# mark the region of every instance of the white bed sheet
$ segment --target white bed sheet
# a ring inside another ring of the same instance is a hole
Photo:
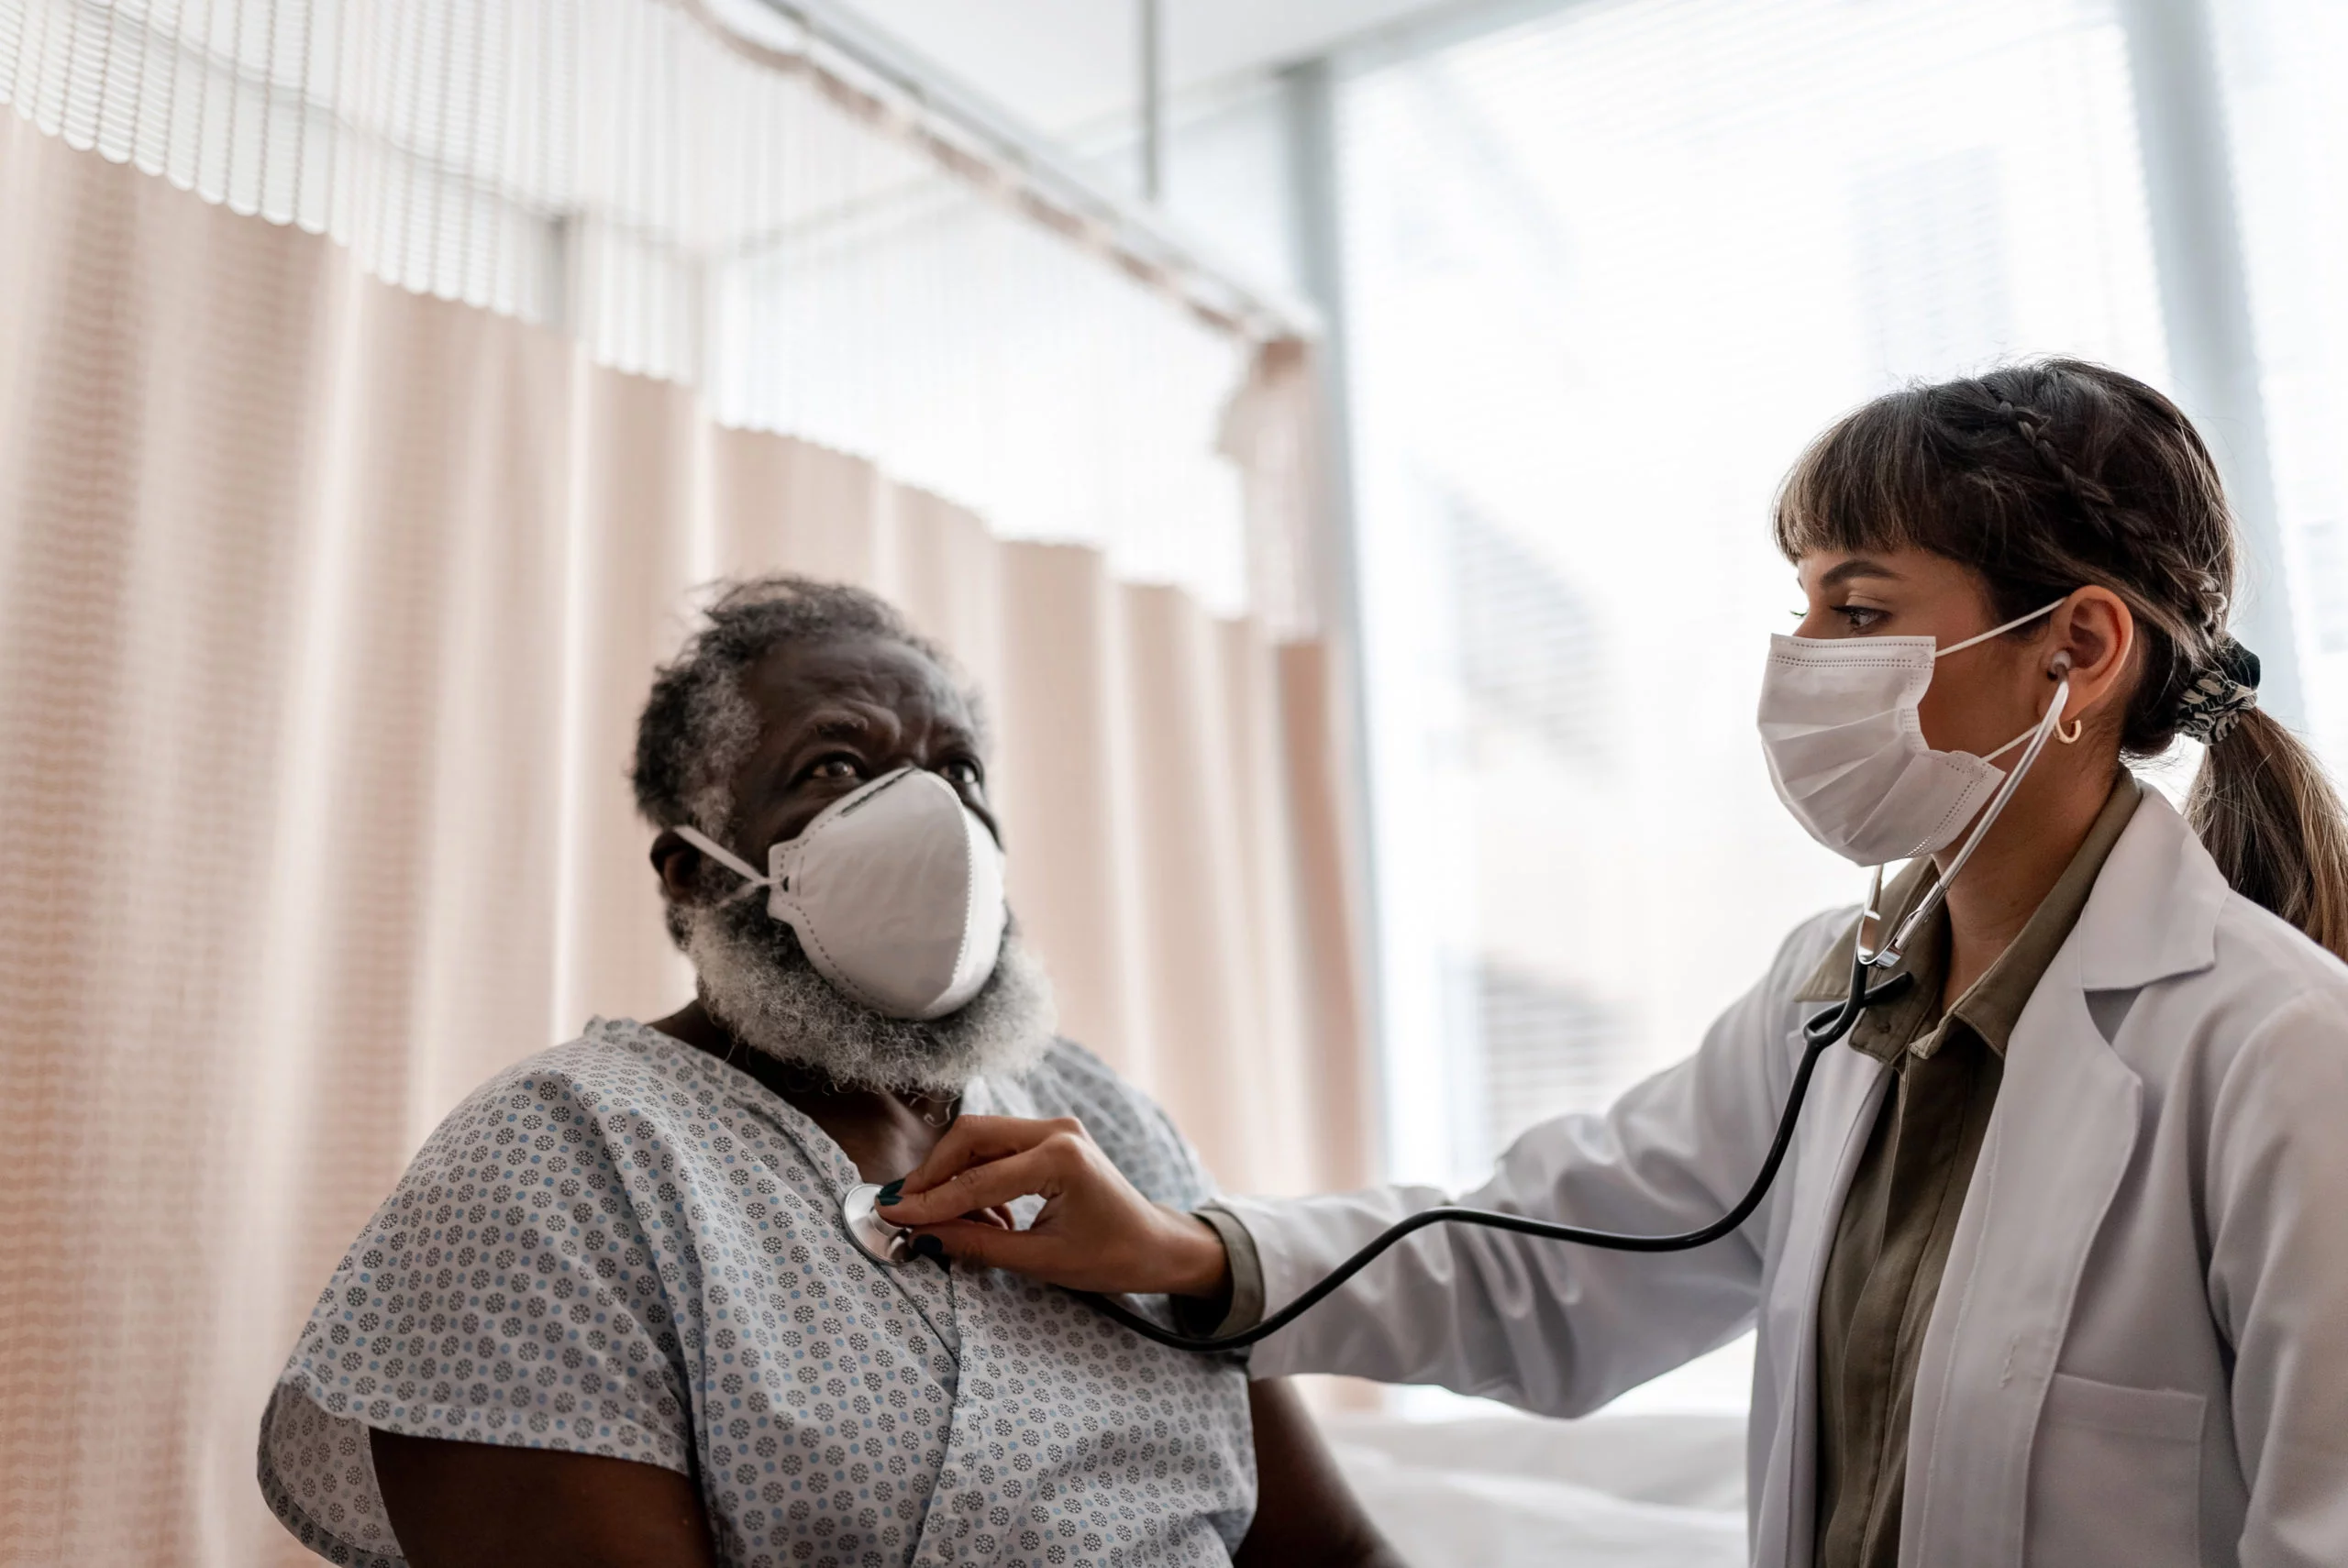
[[[1322,1422],[1336,1458],[1378,1524],[1415,1568],[1735,1568],[1747,1561],[1743,1493],[1744,1421],[1729,1414],[1602,1414],[1570,1423],[1509,1415],[1428,1420],[1335,1413]]]

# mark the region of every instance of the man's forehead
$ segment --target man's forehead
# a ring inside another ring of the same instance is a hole
[[[914,708],[928,718],[969,728],[971,723],[965,700],[938,662],[917,648],[893,638],[853,636],[782,644],[769,651],[744,674],[744,688],[769,726],[792,726],[834,705],[880,706],[906,714]]]

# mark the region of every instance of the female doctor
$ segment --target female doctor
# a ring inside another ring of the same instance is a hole
[[[1747,1471],[1753,1561],[1821,1566],[2348,1564],[2348,834],[2331,788],[2300,744],[2254,706],[2257,663],[2224,630],[2237,549],[2212,460],[2185,417],[2155,390],[2106,369],[2059,359],[1886,395],[1840,421],[1804,455],[1779,494],[1774,529],[1808,600],[1797,636],[1773,638],[1760,707],[1761,741],[1785,805],[1819,842],[1865,867],[1916,856],[1865,923],[1850,910],[1808,922],[1691,1057],[1637,1086],[1602,1117],[1561,1117],[1523,1135],[1469,1204],[1631,1232],[1682,1232],[1722,1214],[1761,1166],[1803,1050],[1801,1022],[1845,997],[1855,941],[1873,951],[1925,905],[1973,829],[1980,842],[1904,944],[1899,970],[1914,977],[1821,1061],[1785,1166],[1747,1222],[1703,1249],[1652,1255],[1598,1251],[1454,1224],[1422,1230],[1254,1353],[1257,1375],[1323,1372],[1445,1386],[1556,1416],[1577,1416],[1758,1324]],[[936,1236],[952,1255],[1080,1288],[1189,1297],[1235,1331],[1284,1304],[1387,1225],[1445,1195],[1401,1187],[1307,1199],[1226,1199],[1192,1216],[1140,1199],[1075,1124],[969,1117],[956,1125],[883,1213]],[[2122,765],[2163,752],[2181,732],[2210,746],[2183,818]],[[955,1218],[1029,1193],[1047,1200],[1030,1230],[1010,1233]],[[1992,822],[1983,807],[2037,736],[2037,756]]]

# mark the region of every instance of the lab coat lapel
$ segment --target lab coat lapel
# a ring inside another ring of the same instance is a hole
[[[1911,1413],[1901,1561],[2005,1568],[2021,1563],[2029,1452],[2090,1246],[2125,1172],[2137,1138],[2142,1085],[2106,1045],[2086,1009],[2075,950],[2066,949],[2043,981],[2013,1030],[1995,1111],[1968,1190],[1920,1361]]]
[[[1775,1419],[1754,1526],[1754,1558],[1757,1568],[1810,1563],[1815,1527],[1816,1316],[1821,1284],[1834,1228],[1890,1076],[1882,1064],[1847,1046],[1836,1045],[1822,1059],[1801,1116],[1790,1176],[1783,1241],[1767,1300],[1763,1353],[1780,1364],[1759,1368],[1759,1379],[1777,1389]],[[1798,1030],[1789,1039],[1796,1054],[1804,1048]]]
[[[2022,1562],[2030,1452],[2091,1246],[2129,1166],[2140,1132],[2143,1085],[2107,1043],[2086,1006],[2088,991],[2131,990],[2212,963],[2214,925],[2227,886],[2198,840],[2165,800],[2149,789],[2071,933],[2015,1024],[1995,1110],[1966,1197],[1919,1364],[1912,1408],[1900,1560],[1905,1562],[2010,1568]]]

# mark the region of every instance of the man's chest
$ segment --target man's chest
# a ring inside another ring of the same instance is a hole
[[[972,1562],[1081,1542],[1156,1515],[1160,1527],[1194,1534],[1214,1515],[1244,1517],[1253,1499],[1252,1452],[1243,1375],[1224,1363],[1180,1356],[1131,1336],[1061,1293],[991,1271],[948,1271],[928,1261],[885,1270],[850,1247],[822,1192],[763,1169],[692,1203],[699,1291],[681,1335],[703,1473],[714,1519],[745,1562],[813,1539],[840,1561],[883,1563]]]

